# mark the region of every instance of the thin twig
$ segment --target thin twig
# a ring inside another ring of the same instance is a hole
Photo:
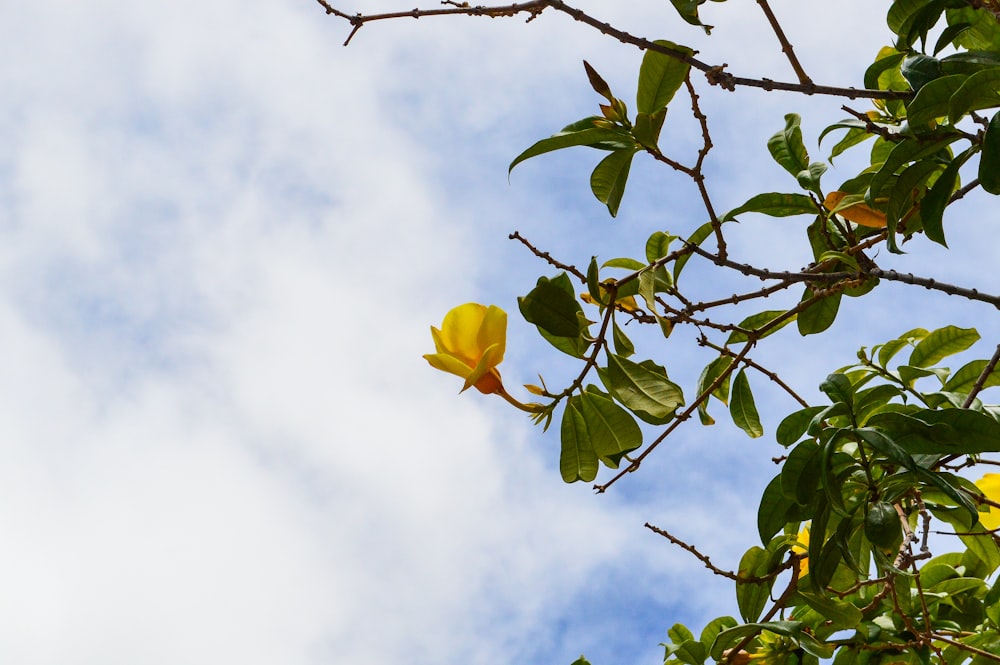
[[[585,275],[573,265],[564,264],[553,258],[549,252],[543,252],[532,245],[527,239],[520,235],[518,231],[513,231],[507,238],[511,240],[518,240],[530,250],[535,255],[558,269],[567,271],[579,279],[582,283],[586,283],[587,280]]]
[[[1000,345],[999,343],[992,357],[983,370],[973,386],[965,401],[963,402],[962,407],[968,409],[973,403],[978,395],[983,389],[988,379],[1000,361]]]
[[[776,373],[766,369],[748,357],[744,357],[742,361],[744,364],[758,371],[783,389],[804,408],[808,408],[810,405],[779,377]],[[721,354],[731,357],[735,355],[731,350],[725,347],[719,346],[709,341],[707,337],[702,335],[698,343],[702,346],[715,350]]]
[[[692,67],[704,73],[709,82],[729,90],[734,90],[737,86],[754,87],[762,89],[846,97],[850,99],[864,98],[873,99],[912,99],[911,92],[862,89],[775,81],[734,76],[725,71],[726,65],[714,66],[703,62],[683,51],[661,45],[619,29],[559,0],[537,0],[530,2],[496,6],[460,6],[443,9],[414,9],[409,11],[378,14],[350,14],[336,9],[326,0],[316,0],[328,13],[349,21],[354,27],[346,45],[362,25],[372,21],[401,18],[419,18],[428,16],[457,15],[500,17],[512,16],[521,13],[529,13],[529,21],[548,8],[564,13],[604,34],[643,50],[661,53],[687,63]]]
[[[806,85],[812,85],[812,81],[805,71],[795,55],[791,44],[786,37],[780,25],[766,0],[757,0],[759,6],[761,7],[782,47],[782,51],[786,56],[801,84]]]
[[[755,577],[741,576],[734,572],[723,570],[714,565],[708,556],[703,554],[693,546],[683,541],[666,531],[647,522],[644,527],[665,538],[675,545],[690,553],[698,559],[711,571],[715,574],[742,583],[755,583],[766,582],[774,578],[790,564],[786,564],[769,575],[762,577]]]

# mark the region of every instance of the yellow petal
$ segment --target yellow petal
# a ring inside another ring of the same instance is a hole
[[[429,363],[433,367],[439,370],[456,375],[466,380],[474,369],[453,356],[446,353],[440,353],[438,354],[426,354],[423,356]]]
[[[887,224],[886,215],[861,202],[850,205],[838,210],[838,205],[849,195],[840,191],[829,192],[824,201],[824,206],[829,210],[838,214],[849,221],[871,228],[884,228]]]
[[[502,345],[493,345],[485,351],[476,366],[467,377],[463,391],[474,385],[482,391],[479,385],[480,379],[493,372],[499,380],[499,375],[495,369],[496,365],[502,360],[504,350]],[[497,388],[502,387],[497,384]]]
[[[466,362],[470,367],[474,367],[480,359],[482,350],[478,343],[478,336],[482,323],[487,311],[486,307],[477,303],[468,303],[454,308],[447,313],[443,321],[440,335],[441,341],[447,352]]]
[[[975,482],[976,486],[981,490],[986,497],[992,501],[1000,502],[1000,474],[991,474],[986,474],[979,480]],[[980,521],[986,529],[991,530],[1000,528],[1000,509],[990,506],[989,513],[979,513]]]
[[[810,529],[807,525],[800,532],[797,537],[797,542],[791,548],[794,553],[806,554],[808,550],[810,534]],[[802,577],[808,573],[808,555],[800,561],[799,575]]]
[[[478,348],[484,353],[489,349],[497,347],[493,352],[492,366],[498,365],[504,358],[506,339],[507,315],[505,311],[492,305],[485,312],[477,336]]]

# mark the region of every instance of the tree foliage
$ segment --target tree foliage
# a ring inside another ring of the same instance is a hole
[[[593,487],[602,493],[639,466],[671,433],[694,417],[710,426],[720,405],[750,438],[764,435],[752,382],[764,375],[800,403],[778,426],[774,436],[783,450],[777,472],[759,499],[758,539],[742,556],[737,571],[721,570],[697,550],[659,527],[648,527],[701,559],[716,574],[732,579],[740,618],[718,617],[697,635],[678,623],[668,633],[664,663],[863,663],[1000,663],[1000,538],[1000,482],[989,474],[975,484],[963,470],[1000,454],[1000,407],[982,402],[981,391],[1000,384],[1000,344],[992,357],[967,361],[953,371],[941,363],[979,342],[977,330],[950,325],[933,330],[915,329],[859,352],[855,361],[817,379],[824,400],[810,404],[749,354],[786,325],[804,336],[821,334],[833,325],[844,298],[862,298],[888,280],[957,296],[990,317],[1000,298],[970,285],[955,285],[879,267],[874,249],[900,254],[905,242],[931,242],[947,247],[950,205],[965,196],[1000,196],[1000,5],[994,0],[897,0],[886,4],[887,42],[866,71],[857,73],[858,88],[818,85],[809,78],[766,0],[757,0],[798,79],[792,82],[744,78],[695,57],[695,50],[677,42],[629,34],[559,0],[541,0],[491,8],[447,1],[440,7],[373,15],[353,14],[320,0],[325,10],[353,25],[348,42],[364,24],[385,19],[453,14],[497,17],[560,12],[643,52],[632,108],[589,62],[582,77],[598,96],[597,111],[526,147],[509,167],[554,151],[587,147],[598,153],[588,186],[613,218],[622,206],[634,158],[643,154],[691,179],[705,212],[705,223],[684,238],[658,230],[631,256],[590,262],[585,270],[557,260],[516,232],[511,236],[554,269],[517,301],[520,314],[552,347],[580,363],[576,377],[565,387],[525,386],[539,401],[523,404],[505,390],[496,367],[503,358],[506,317],[500,309],[466,303],[448,314],[427,360],[485,393],[497,393],[546,428],[558,418],[561,447],[559,470],[565,482],[595,482],[604,467],[611,476]],[[703,166],[714,144],[697,89],[704,84],[738,92],[746,87],[824,95],[842,106],[847,116],[814,137],[830,150],[826,161],[810,156],[797,114],[778,119],[764,150],[790,177],[720,215],[711,197]],[[802,218],[802,271],[780,271],[730,260],[725,225],[752,215]],[[668,339],[679,326],[695,328],[699,344],[715,354],[692,387],[674,383],[650,340],[625,331],[650,325]],[[748,278],[743,292],[709,299],[689,296],[687,273],[695,262],[701,271],[739,272]],[[690,113],[701,133],[701,145],[693,159],[674,155],[659,141],[668,113]],[[829,162],[847,152],[866,151],[868,164],[836,186],[822,180]],[[786,293],[786,305],[733,319],[733,306],[758,301]],[[682,20],[711,32],[698,12],[705,0],[670,0]],[[950,534],[930,545],[930,533]]]

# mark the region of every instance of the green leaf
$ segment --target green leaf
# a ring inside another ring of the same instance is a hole
[[[713,234],[713,227],[711,222],[706,222],[693,232],[687,240],[685,244],[700,246],[704,240]],[[676,283],[682,270],[691,256],[691,254],[687,254],[678,258],[674,265],[673,274]]]
[[[666,115],[666,108],[662,108],[651,114],[646,113],[641,111],[637,113],[632,129],[632,135],[640,146],[649,149],[657,149],[658,141]]]
[[[864,75],[864,83],[866,88],[871,89],[889,89],[884,83],[889,79],[882,74],[897,70],[900,64],[906,56],[906,52],[900,52],[888,47],[883,49],[879,53],[880,57],[871,65],[867,69]],[[901,74],[898,78],[902,79]]]
[[[741,617],[747,622],[752,622],[758,619],[770,597],[770,593],[773,582],[773,578],[767,582],[736,582],[736,597]],[[768,572],[770,553],[757,546],[752,546],[743,556],[738,567],[738,577],[742,578],[759,577],[764,575]]]
[[[894,184],[885,209],[888,228],[895,232],[899,223],[914,206],[919,195],[928,179],[944,168],[936,160],[922,160],[914,163],[904,169]]]
[[[634,354],[634,345],[617,323],[613,321],[613,341],[615,352],[620,356],[626,358]]]
[[[604,121],[596,116],[582,120],[569,126],[551,137],[538,141],[515,158],[509,166],[509,173],[520,163],[535,156],[570,147],[581,146],[598,147],[602,149],[618,150],[636,147],[632,136],[621,129],[609,129],[595,126],[594,121]]]
[[[616,258],[606,261],[601,267],[606,267],[619,268],[632,271],[638,271],[643,269],[647,265],[635,259],[627,258]]]
[[[768,310],[749,316],[739,323],[737,327],[752,332],[759,330],[776,319],[786,314],[786,310]],[[740,330],[735,330],[730,335],[726,343],[727,345],[745,342],[748,341],[748,335]],[[791,316],[782,321],[762,334],[758,339],[762,339],[776,332],[797,318],[795,316]]]
[[[974,328],[964,329],[953,326],[946,326],[931,332],[919,342],[910,355],[908,364],[914,367],[925,368],[937,363],[946,357],[968,349],[980,339],[980,335]]]
[[[578,659],[571,664],[572,665],[591,665],[589,661],[582,655]]]
[[[834,627],[841,629],[853,629],[862,621],[862,614],[860,610],[850,603],[830,596],[812,593],[800,589],[799,593],[808,606],[833,623]]]
[[[910,454],[892,438],[880,431],[869,427],[854,430],[861,439],[892,462],[912,472],[925,482],[939,489],[959,506],[963,508],[969,515],[973,523],[978,519],[978,512],[976,507],[965,494],[958,490],[948,479],[948,474],[931,471],[917,464]],[[874,416],[869,422],[875,421]]]
[[[691,639],[683,642],[672,650],[671,656],[686,665],[702,665],[707,657],[708,653],[708,648],[699,641]]]
[[[994,114],[984,134],[982,145],[982,152],[978,172],[980,184],[985,191],[991,194],[1000,195],[1000,112]]]
[[[967,49],[989,51],[1000,51],[1000,23],[994,15],[985,9],[974,9],[967,7],[960,9],[949,9],[947,13],[949,25],[964,24],[969,26],[954,39],[955,44]]]
[[[588,293],[595,303],[602,305],[606,304],[606,300],[605,293],[600,284],[599,269],[595,255],[589,263],[586,277],[587,281]]]
[[[574,395],[568,398],[561,423],[561,441],[560,470],[563,482],[572,483],[577,481],[590,482],[596,478],[599,466],[598,457],[594,451],[582,409],[582,397]]]
[[[853,386],[849,378],[843,373],[837,372],[827,376],[825,380],[819,385],[819,389],[829,397],[832,403],[843,403],[849,406],[853,406],[854,391]]]
[[[659,231],[650,235],[645,246],[645,253],[647,261],[651,264],[667,255],[670,251],[670,244],[678,237]]]
[[[637,111],[651,114],[667,106],[687,76],[690,68],[689,64],[677,58],[652,50],[646,50],[639,72],[637,95]],[[690,57],[693,53],[692,49],[664,40],[656,40],[655,44]]]
[[[649,360],[639,364],[619,355],[609,354],[607,372],[601,378],[607,377],[606,386],[615,398],[644,421],[659,425],[667,422],[672,419],[677,408],[685,404],[681,388],[669,379],[664,368]]]
[[[843,153],[848,149],[865,141],[876,135],[868,131],[867,124],[859,120],[853,119],[841,121],[827,127],[820,136],[820,143],[826,134],[835,129],[844,128],[849,130],[840,141],[834,145],[828,159],[833,164],[833,158]]]
[[[867,424],[889,432],[894,441],[909,454],[933,454],[958,455],[991,452],[1000,452],[1000,422],[982,412],[965,409],[921,410],[906,413],[886,412],[873,415]]]
[[[789,415],[784,418],[779,425],[776,431],[776,439],[779,444],[786,447],[794,445],[806,431],[810,423],[815,416],[827,407],[822,406],[813,406],[804,408]]]
[[[821,195],[820,182],[822,175],[826,172],[827,168],[826,164],[819,162],[813,162],[809,164],[808,168],[801,171],[796,175],[796,180],[803,189],[816,193],[817,195]]]
[[[942,389],[949,392],[963,393],[967,394],[973,387],[989,363],[985,360],[975,360],[968,363],[955,372],[947,381]],[[984,388],[1000,385],[1000,366],[995,366],[984,382]]]
[[[720,356],[707,365],[703,370],[698,380],[696,390],[699,396],[731,365],[731,359],[726,356]],[[728,375],[711,394],[728,406],[729,384]],[[707,412],[708,399],[699,403],[698,410],[702,424],[707,425],[714,424],[714,420]]]
[[[681,644],[688,641],[694,640],[694,635],[687,627],[679,623],[675,623],[668,631],[668,637],[676,644]]]
[[[951,97],[949,104],[949,119],[953,125],[959,118],[972,111],[1000,106],[1000,67],[980,71],[970,76]]]
[[[960,537],[963,544],[981,560],[991,575],[1000,565],[1000,548],[989,532],[980,522],[970,527],[964,528]]]
[[[586,391],[581,395],[580,406],[588,436],[593,450],[602,463],[611,468],[617,468],[622,457],[642,445],[642,433],[632,416],[593,386],[588,386]]]
[[[727,616],[723,616],[715,619],[708,624],[703,630],[698,640],[709,650],[720,632],[738,625],[734,618]]]
[[[747,623],[721,632],[717,637],[712,647],[710,655],[717,661],[722,662],[725,651],[743,639],[766,631],[791,638],[807,653],[820,659],[833,657],[834,646],[821,641],[803,629],[807,625],[800,621],[771,621],[762,623]]]
[[[540,277],[535,288],[525,296],[518,299],[519,309],[526,320],[554,337],[579,337],[585,330],[581,324],[582,310],[576,298],[572,285],[566,273],[561,273],[553,279]]]
[[[907,107],[907,117],[911,127],[916,127],[926,125],[937,118],[947,117],[949,113],[949,103],[952,96],[964,83],[968,76],[956,74],[935,79],[922,87]]]
[[[592,191],[597,199],[606,205],[612,217],[616,217],[625,188],[632,160],[635,154],[634,147],[620,150],[613,151],[599,163],[592,173],[590,182]]]
[[[758,530],[762,543],[767,544],[774,535],[783,529],[787,521],[787,515],[794,502],[783,494],[780,474],[772,479],[763,492],[758,512],[757,521]]]
[[[707,0],[670,0],[678,14],[689,24],[702,27],[708,35],[711,33],[712,26],[701,23],[698,13],[698,7]]]
[[[924,232],[928,239],[947,247],[943,227],[943,214],[958,183],[959,170],[974,152],[975,146],[954,157],[922,200],[920,213]]]
[[[733,381],[730,410],[734,423],[752,438],[763,436],[763,430],[748,379],[745,374],[745,370],[741,369]]]
[[[896,144],[882,165],[872,178],[866,199],[870,206],[875,203],[875,199],[885,195],[884,190],[891,182],[892,177],[900,167],[909,162],[918,161],[936,154],[958,139],[959,135],[953,135],[931,141],[924,141],[913,139],[908,139]]]
[[[906,58],[901,65],[900,72],[910,85],[914,91],[920,91],[926,85],[941,76],[942,70],[940,61],[935,58],[920,54]]]
[[[836,292],[819,300],[797,314],[797,325],[799,333],[803,336],[823,332],[831,326],[836,318],[842,296],[841,292]],[[814,295],[811,289],[807,286],[801,300],[808,300]]]
[[[817,205],[813,199],[807,195],[791,193],[779,193],[773,192],[756,195],[740,206],[728,212],[720,218],[722,222],[735,220],[737,215],[750,212],[759,213],[774,217],[783,217],[804,214],[817,214]]]
[[[822,452],[821,447],[811,440],[807,440],[794,447],[789,454],[782,467],[781,476],[782,491],[785,497],[793,500],[800,505],[806,505],[813,497],[819,486]]]
[[[800,126],[800,116],[796,114],[785,114],[786,128],[772,136],[768,141],[767,146],[774,160],[793,176],[797,176],[801,171],[809,169],[809,156],[803,142]]]
[[[945,3],[940,0],[896,0],[890,9],[887,19],[890,28],[898,35],[897,48],[907,50],[918,38],[924,42],[929,31],[938,21],[944,9]]]

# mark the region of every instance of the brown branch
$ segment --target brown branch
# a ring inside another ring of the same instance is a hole
[[[852,99],[862,98],[875,99],[912,99],[912,92],[875,90],[783,82],[734,76],[724,71],[727,65],[715,66],[705,63],[682,51],[663,46],[619,29],[559,0],[537,0],[530,2],[496,6],[459,6],[442,9],[424,10],[417,8],[409,11],[378,14],[350,14],[336,9],[326,0],[316,0],[328,13],[349,21],[354,27],[345,44],[346,45],[363,24],[377,20],[447,15],[458,15],[504,17],[528,12],[530,21],[548,7],[561,12],[623,43],[632,45],[642,50],[658,52],[684,62],[705,74],[710,83],[732,91],[738,86],[793,92],[811,95],[818,94],[845,97]]]
[[[520,235],[518,231],[513,231],[507,238],[511,240],[518,240],[530,250],[535,255],[558,269],[564,270],[572,274],[579,279],[583,284],[587,282],[586,276],[573,265],[564,264],[553,258],[549,252],[543,252],[532,245],[527,239]]]
[[[773,293],[790,288],[795,282],[783,282],[778,284],[760,289],[760,290],[742,294],[734,294],[728,297],[722,298],[712,301],[705,301],[691,304],[683,310],[690,313],[707,310],[720,306],[731,304],[737,304],[758,298],[767,298]]]
[[[758,4],[761,8],[768,20],[778,40],[782,47],[782,51],[786,56],[800,83],[804,85],[812,85],[812,81],[806,73],[795,55],[791,44],[786,37],[783,30],[780,25],[766,0],[757,0]]]
[[[988,660],[996,662],[1000,662],[1000,656],[978,648],[949,638],[939,634],[935,634],[934,638],[938,640],[954,646],[959,649],[969,652]]]
[[[1000,345],[999,343],[992,357],[976,381],[972,389],[963,403],[962,408],[969,408],[975,400],[977,395],[982,391],[989,377],[1000,361]]]
[[[742,359],[743,364],[753,368],[765,376],[784,390],[804,408],[808,408],[810,405],[780,378],[776,373],[766,369],[748,357]],[[722,354],[732,357],[735,355],[730,349],[716,345],[708,340],[703,334],[699,341],[699,345],[711,348]]]
[[[858,272],[834,272],[828,273],[804,271],[802,272],[774,271],[731,261],[710,253],[693,244],[686,244],[695,253],[721,266],[736,270],[745,275],[752,275],[764,280],[769,279],[802,282],[837,282],[842,280],[861,279],[869,276],[923,287],[929,290],[936,290],[951,295],[957,295],[966,299],[988,303],[1000,310],[1000,296],[983,293],[973,288],[967,288],[941,282],[934,279],[916,276],[911,273],[900,273],[894,270],[884,270],[874,267]],[[819,266],[813,266],[809,270],[814,270]]]
[[[740,578],[735,572],[722,570],[713,564],[708,556],[701,553],[693,546],[677,538],[668,532],[647,522],[644,527],[665,538],[673,544],[681,548],[690,553],[703,563],[705,566],[715,574],[739,582],[761,582],[766,581],[770,578]]]
[[[753,333],[748,334],[748,340],[744,345],[741,351],[734,356],[732,361],[719,375],[682,413],[676,416],[674,421],[640,454],[633,459],[628,467],[621,470],[607,482],[602,485],[594,485],[593,489],[598,493],[603,493],[612,485],[628,473],[635,471],[640,467],[642,461],[654,450],[674,431],[684,422],[690,418],[698,407],[732,374],[749,351],[764,334],[771,329],[782,324],[827,295],[823,292],[801,301],[794,307],[769,322]]]
[[[932,278],[917,277],[910,273],[899,273],[894,270],[883,270],[874,268],[866,271],[868,275],[885,279],[923,287],[927,289],[940,291],[950,295],[956,295],[968,299],[992,304],[995,308],[1000,309],[1000,297],[980,292],[976,289],[970,289],[936,281]]]

